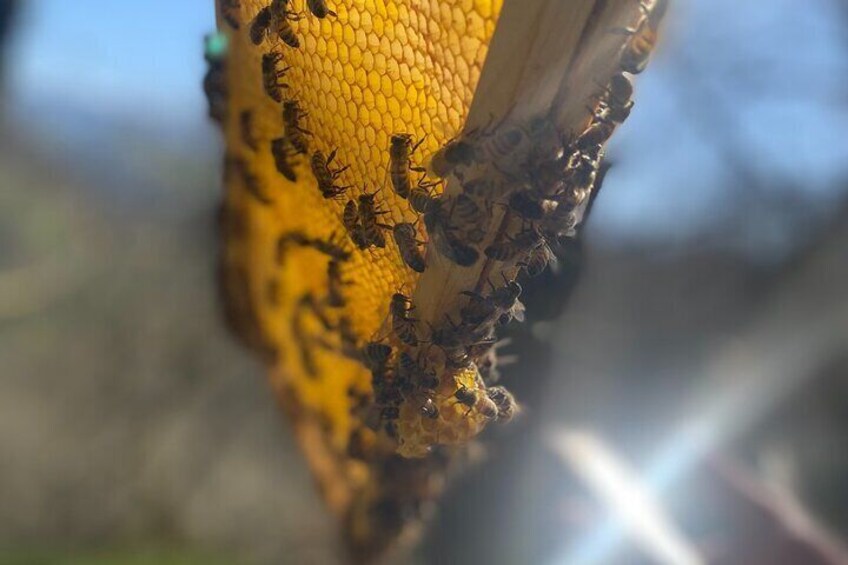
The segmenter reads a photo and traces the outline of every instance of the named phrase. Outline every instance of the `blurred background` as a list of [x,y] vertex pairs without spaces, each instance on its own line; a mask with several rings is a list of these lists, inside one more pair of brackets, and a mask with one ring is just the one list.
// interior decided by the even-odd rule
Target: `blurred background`
[[[488,459],[455,484],[417,559],[424,563],[848,563],[848,228],[848,26],[845,0],[689,0],[673,3],[664,25],[665,35],[647,71],[637,79],[636,107],[609,147],[610,169],[580,242],[567,250],[558,270],[528,283],[525,296],[532,323],[513,329],[511,352],[521,359],[504,370],[504,381],[527,407],[520,422],[487,433]],[[212,275],[221,145],[217,131],[207,120],[202,88],[202,36],[214,27],[212,0],[104,4],[97,0],[0,0],[0,528],[0,563],[339,563],[335,533],[267,388],[259,364],[229,340],[218,323]]]

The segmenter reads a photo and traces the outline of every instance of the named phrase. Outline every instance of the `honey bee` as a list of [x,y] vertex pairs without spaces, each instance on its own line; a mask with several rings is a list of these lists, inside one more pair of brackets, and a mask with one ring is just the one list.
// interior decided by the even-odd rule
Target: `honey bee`
[[238,17],[239,10],[241,9],[240,0],[220,0],[219,5],[219,11],[223,19],[234,29],[239,29],[240,25]]
[[366,241],[379,248],[385,248],[386,242],[382,230],[392,228],[389,226],[378,222],[378,216],[386,213],[379,209],[375,203],[375,193],[359,195],[358,215],[362,231]]
[[437,178],[444,179],[460,167],[467,167],[473,164],[477,158],[477,153],[473,144],[469,140],[462,138],[451,139],[431,156],[427,169],[428,173]]
[[494,332],[490,327],[482,333],[488,333],[488,336],[480,336],[481,332],[477,331],[472,333],[477,335],[474,342],[466,346],[466,353],[474,359],[479,359],[485,357],[496,347],[498,343],[494,335]]
[[460,313],[463,323],[480,330],[469,334],[474,339],[482,339],[475,343],[473,348],[468,348],[469,354],[475,357],[479,357],[485,354],[496,343],[491,338],[491,323],[507,315],[510,321],[513,317],[523,322],[523,305],[517,300],[523,290],[517,281],[507,281],[503,287],[496,289],[487,297],[471,291],[465,291],[461,294],[469,296],[469,302],[461,308]]
[[232,178],[232,175],[236,175],[240,180],[247,191],[259,202],[264,205],[269,205],[274,202],[264,194],[259,177],[251,172],[246,161],[239,157],[228,156],[225,160],[225,178]]
[[500,168],[507,168],[504,164],[515,164],[525,152],[519,149],[528,141],[527,135],[521,128],[514,126],[496,127],[489,133],[481,134],[475,153],[478,162],[483,161],[496,164]]
[[480,244],[486,238],[487,232],[483,227],[479,226],[475,226],[465,232],[465,240],[470,244]]
[[565,186],[564,172],[567,162],[564,150],[563,155],[555,159],[533,161],[526,173],[526,182],[525,186],[532,200],[539,202],[542,208],[541,212],[543,216],[548,211],[544,210],[551,204],[542,202],[562,192]]
[[430,239],[439,253],[459,266],[470,267],[479,259],[479,252],[473,247],[454,233],[454,228],[450,226],[446,208],[446,200],[443,196],[431,202],[428,211],[424,215],[424,220]]
[[[572,198],[577,191],[589,191],[594,185],[600,165],[599,160],[595,159],[592,155],[584,153],[578,153],[573,156],[566,169],[565,174],[566,183],[569,189],[566,193],[567,198]],[[582,203],[582,198],[578,198],[576,204]]]
[[329,15],[334,17],[338,14],[330,10],[329,10],[326,4],[326,0],[307,0],[307,5],[311,13],[316,17],[322,19]]
[[372,387],[374,391],[374,397],[375,403],[383,407],[390,406],[396,407],[403,399],[403,395],[391,373],[384,366],[380,368],[372,371]]
[[479,253],[476,248],[466,243],[452,232],[443,224],[438,224],[433,231],[431,238],[440,254],[459,266],[465,267],[469,267],[475,264],[479,258]]
[[454,394],[455,399],[461,404],[466,406],[470,408],[473,408],[477,401],[478,396],[476,392],[463,385],[458,388]]
[[414,307],[410,298],[400,293],[395,293],[392,298],[390,304],[390,311],[393,331],[402,342],[413,347],[418,345],[418,341],[416,325],[417,320],[410,316]]
[[487,389],[486,394],[494,404],[497,410],[497,420],[504,423],[510,421],[518,413],[519,409],[518,405],[513,396],[507,389],[501,386],[494,386]]
[[292,21],[298,21],[302,16],[289,12],[286,5],[288,0],[275,0],[271,6],[273,13],[273,25],[274,31],[282,42],[292,48],[299,48],[300,42],[291,24]]
[[432,398],[427,398],[423,401],[419,411],[422,416],[429,419],[437,419],[439,415],[439,411]]
[[528,220],[538,220],[544,217],[548,209],[545,205],[545,200],[535,198],[533,192],[526,190],[521,190],[513,193],[508,200],[508,208],[522,218]]
[[289,231],[280,236],[277,243],[277,261],[282,262],[284,256],[290,244],[298,245],[302,247],[310,247],[328,256],[333,260],[338,261],[347,261],[350,257],[350,253],[343,248],[335,236],[335,233],[329,240],[315,239],[310,238],[304,233],[300,231]]
[[436,376],[435,371],[426,369],[407,352],[402,352],[399,357],[397,365],[397,374],[399,379],[411,383],[414,388],[434,390],[438,387],[439,382]]
[[530,229],[520,233],[514,238],[507,238],[499,242],[494,243],[487,247],[484,251],[487,257],[494,260],[503,262],[512,260],[520,255],[531,251],[542,242],[542,237],[537,231]]
[[641,73],[646,67],[651,53],[657,43],[659,25],[667,9],[668,0],[657,0],[652,10],[642,1],[638,4],[643,15],[634,27],[614,30],[631,36],[621,57],[620,66],[622,70],[634,74]]
[[419,247],[423,242],[417,241],[417,231],[414,225],[410,223],[400,223],[395,225],[393,232],[394,238],[403,261],[412,269],[418,273],[422,273],[426,267],[425,259]]
[[392,352],[392,348],[388,345],[373,341],[366,344],[361,353],[363,363],[372,371],[376,371],[384,369]]
[[446,365],[457,368],[466,367],[470,361],[466,353],[464,344],[460,337],[460,330],[448,319],[449,325],[437,328],[431,328],[430,333],[430,343],[440,349],[445,357]]
[[331,169],[330,166],[336,155],[336,150],[333,150],[326,159],[321,151],[314,151],[310,162],[312,170],[322,195],[326,199],[336,198],[342,195],[350,186],[338,186],[334,184],[336,180],[350,166],[346,166],[336,169]]
[[243,143],[254,151],[258,151],[258,142],[253,132],[253,115],[252,111],[248,109],[249,110],[244,110],[240,113],[239,118],[240,132]]
[[302,314],[302,309],[298,308],[295,312],[292,319],[292,333],[294,340],[298,345],[302,367],[309,377],[317,377],[319,373],[317,365],[315,361],[310,342],[310,339],[303,325]]
[[556,123],[543,113],[531,119],[523,128],[527,141],[520,154],[527,154],[527,163],[558,162],[565,156],[565,149],[563,135],[556,125]]
[[342,219],[342,223],[350,238],[359,249],[366,249],[370,244],[365,235],[359,220],[357,205],[355,201],[349,200],[344,209]]
[[271,140],[271,151],[277,171],[281,174],[288,180],[292,182],[296,181],[297,177],[293,167],[292,158],[295,151],[287,137],[282,137]]
[[318,239],[311,240],[310,244],[313,248],[329,257],[337,262],[346,261],[350,258],[350,253],[342,247],[342,243],[341,236],[335,231],[328,240]]
[[486,396],[480,396],[477,392],[463,385],[453,394],[458,403],[468,407],[467,414],[476,407],[479,412],[485,417],[492,420],[497,419],[497,407],[491,399]]
[[548,245],[542,244],[531,251],[528,256],[523,262],[517,264],[522,267],[528,276],[534,277],[540,274],[547,268],[549,264],[555,264],[557,260],[556,257]]
[[291,68],[287,66],[281,70],[276,67],[283,57],[278,53],[267,53],[262,56],[261,64],[263,88],[268,96],[278,103],[282,102],[283,98],[283,90],[289,88],[288,84],[281,82],[281,79],[285,77],[286,72]]
[[[345,316],[341,316],[336,328],[342,340],[343,345],[350,347],[355,347],[357,340],[357,336],[353,330],[352,323],[349,317]],[[359,355],[358,349],[356,356],[357,358]]]
[[346,301],[343,292],[343,287],[351,283],[342,279],[341,272],[341,262],[335,259],[331,259],[328,264],[328,292],[326,300],[328,306],[336,308],[345,307]]
[[619,72],[612,76],[608,84],[603,89],[600,97],[598,106],[593,113],[594,121],[607,124],[610,131],[625,121],[629,116],[634,105],[632,98],[633,92],[633,85],[629,77],[624,72]]
[[262,184],[258,177],[249,171],[246,167],[242,167],[242,182],[244,182],[244,186],[251,195],[262,204],[268,205],[274,202],[264,194],[262,190]]
[[446,365],[455,368],[466,368],[476,358],[495,345],[494,327],[491,323],[477,325],[469,324],[464,321],[457,326],[448,318],[448,325],[431,332],[431,342],[441,348],[446,358]]
[[400,379],[405,380],[413,380],[418,373],[419,369],[419,364],[407,351],[402,351],[399,356],[397,366],[397,374]]
[[413,210],[420,214],[427,214],[436,207],[440,198],[432,196],[431,192],[425,186],[417,186],[411,190],[408,199]]
[[250,23],[249,32],[249,38],[254,45],[260,45],[266,38],[270,30],[273,18],[273,13],[270,5],[261,9]]
[[607,98],[610,104],[622,107],[633,105],[632,97],[633,93],[633,85],[631,80],[623,73],[617,73],[611,77],[609,85],[607,89]]
[[622,124],[629,116],[634,104],[632,100],[628,103],[622,105],[611,101],[607,103],[603,104],[594,115],[595,120],[615,126]]
[[611,136],[615,128],[615,124],[606,121],[594,120],[576,139],[574,145],[575,149],[579,152],[595,151],[601,147]]
[[463,323],[475,327],[484,324],[497,317],[497,309],[493,301],[482,296],[476,292],[468,291],[463,291],[462,294],[469,297],[468,303],[460,309],[460,316]]
[[453,201],[452,219],[456,219],[463,226],[480,224],[486,220],[486,211],[477,204],[471,197],[463,193],[456,196]]
[[301,122],[307,115],[300,107],[299,103],[295,100],[288,100],[283,103],[282,119],[285,127],[285,135],[297,153],[306,154],[308,151],[308,143],[306,137],[312,133],[302,127]]
[[358,211],[356,202],[353,200],[349,200],[346,205],[343,211],[342,220],[343,225],[348,232],[352,232],[357,228],[359,223],[358,218]]
[[[302,232],[293,232],[283,233],[278,239],[276,249],[276,260],[278,264],[282,264],[285,260],[290,243],[295,243],[303,246],[308,239]],[[305,243],[301,243],[302,240]]]
[[488,179],[480,177],[463,183],[461,187],[464,194],[473,198],[486,198],[493,195],[495,187],[493,182]]
[[411,188],[410,171],[423,171],[424,169],[411,166],[411,156],[423,141],[423,138],[413,145],[412,135],[406,133],[392,135],[390,149],[390,174],[393,188],[397,195],[404,199],[408,198]]
[[524,307],[519,298],[522,292],[522,288],[518,282],[514,281],[507,281],[504,286],[494,290],[490,297],[493,303],[501,313],[499,323],[504,324],[512,320],[513,318],[519,321],[524,321]]
[[365,235],[365,230],[363,230],[361,225],[357,221],[357,223],[353,228],[348,234],[352,242],[360,249],[366,249],[371,246],[371,243]]
[[305,309],[313,313],[326,331],[332,331],[335,329],[334,325],[327,315],[321,304],[311,292],[307,292],[298,300],[298,307]]
[[[577,215],[573,205],[569,202],[563,202],[558,205],[554,211],[550,214],[540,223],[539,228],[544,237],[552,240],[572,233],[577,223]],[[555,263],[555,258],[550,258],[548,262]],[[534,256],[538,249],[531,252],[530,256]],[[547,252],[543,252],[542,257],[536,257],[539,261]],[[528,274],[531,276],[532,269],[527,269]],[[529,264],[530,259],[526,260]]]
[[386,361],[376,363],[372,361],[372,366],[369,367],[372,373],[372,388],[374,392],[374,399],[377,404],[384,407],[388,405],[395,406],[403,400],[403,396],[396,380],[388,369]]

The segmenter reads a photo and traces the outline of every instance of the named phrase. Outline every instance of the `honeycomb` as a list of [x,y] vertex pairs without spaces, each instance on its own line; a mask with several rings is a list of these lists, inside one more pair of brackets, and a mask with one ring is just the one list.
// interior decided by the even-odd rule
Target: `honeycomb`
[[[440,490],[433,478],[444,470],[453,450],[478,434],[499,415],[476,363],[455,364],[446,347],[408,346],[394,329],[390,304],[395,293],[417,297],[422,275],[406,265],[391,235],[391,226],[411,222],[421,242],[429,242],[426,226],[409,201],[393,192],[389,151],[393,135],[407,133],[415,146],[409,165],[424,170],[433,155],[461,136],[503,6],[503,0],[326,0],[329,13],[320,18],[307,0],[217,0],[220,34],[206,44],[209,70],[204,81],[212,117],[221,123],[227,150],[224,169],[226,190],[219,219],[223,236],[219,276],[228,324],[270,364],[271,382],[288,413],[328,502],[344,515],[354,547],[382,531],[385,538],[392,538],[391,526]],[[428,398],[410,393],[392,405],[378,399],[385,378],[397,388],[403,351],[437,368]],[[364,227],[363,199],[373,198],[375,232],[384,234],[386,244],[359,245],[345,211],[357,202]],[[500,210],[480,239],[480,246],[520,238],[525,223]],[[455,287],[480,293],[485,281],[513,279],[521,268],[516,259],[495,268],[484,258],[480,284]],[[440,260],[428,247],[428,288],[440,286]],[[453,291],[447,314],[463,315],[456,301],[463,293]],[[367,353],[369,343],[391,347],[380,355]],[[444,182],[427,184],[436,199],[444,189]],[[442,323],[420,308],[421,323]],[[584,115],[587,104],[580,100],[571,105]],[[597,81],[582,80],[582,88],[597,89]],[[531,144],[524,148],[527,159],[537,149]],[[429,334],[422,343],[435,341],[433,324]],[[471,237],[471,225],[462,227],[463,237]],[[616,48],[626,39],[605,40]],[[477,167],[488,175],[492,162]],[[565,8],[553,1],[557,15]]]
[[[276,261],[277,240],[285,233],[297,231],[316,239],[347,238],[340,220],[346,200],[378,189],[378,201],[385,212],[384,223],[415,222],[417,215],[387,187],[390,137],[395,133],[406,132],[423,141],[415,155],[431,153],[462,129],[500,9],[501,0],[403,2],[363,0],[329,3],[336,15],[320,19],[305,15],[306,7],[293,0],[290,9],[304,13],[302,18],[291,23],[302,47],[290,48],[273,35],[256,47],[249,39],[248,24],[268,2],[242,0],[234,14],[241,24],[236,31],[224,21],[221,26],[230,36],[229,84],[233,86],[224,130],[228,149],[249,164],[270,204],[263,204],[245,190],[230,190],[227,205],[244,210],[250,230],[243,246],[251,296],[262,332],[276,348],[285,370],[275,371],[276,387],[283,388],[329,423],[331,444],[344,452],[352,427],[349,390],[369,391],[371,374],[359,363],[328,349],[312,347],[318,377],[309,374],[301,362],[300,341],[293,336],[292,323],[300,297],[310,293],[318,298],[326,293],[328,257],[309,247],[288,250],[282,265]],[[418,274],[405,267],[394,245],[361,251],[345,243],[352,257],[341,266],[346,306],[330,313],[334,318],[347,317],[361,344],[378,335],[385,322],[390,296],[400,289],[413,289]],[[324,200],[309,169],[308,156],[299,156],[296,182],[288,181],[276,170],[269,143],[284,132],[280,105],[264,93],[260,68],[263,53],[282,53],[281,66],[288,66],[285,97],[297,100],[307,115],[302,124],[309,132],[310,152],[318,149],[326,155],[337,149],[336,164],[350,167],[339,176],[338,184],[350,187],[342,200]],[[252,113],[252,132],[257,152],[242,140],[239,114],[246,111]],[[302,315],[304,330],[312,336],[326,332],[315,316]],[[273,305],[268,303],[267,286],[275,288]]]

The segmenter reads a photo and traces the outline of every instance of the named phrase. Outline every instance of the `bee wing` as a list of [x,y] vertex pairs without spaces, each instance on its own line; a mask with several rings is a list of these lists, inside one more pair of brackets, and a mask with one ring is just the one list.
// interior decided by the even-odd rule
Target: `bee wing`
[[526,309],[524,304],[519,300],[517,299],[515,304],[512,308],[512,314],[515,320],[521,322],[525,322],[525,313]]

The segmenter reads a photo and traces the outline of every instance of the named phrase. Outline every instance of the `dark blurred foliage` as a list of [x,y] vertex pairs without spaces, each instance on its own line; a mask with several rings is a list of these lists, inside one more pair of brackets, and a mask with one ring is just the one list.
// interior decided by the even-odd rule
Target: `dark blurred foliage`
[[0,0],[0,93],[2,93],[5,76],[5,70],[6,48],[9,42],[9,37],[15,25],[15,20],[19,8],[19,4],[18,0]]

